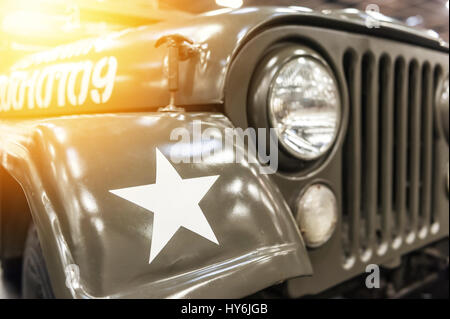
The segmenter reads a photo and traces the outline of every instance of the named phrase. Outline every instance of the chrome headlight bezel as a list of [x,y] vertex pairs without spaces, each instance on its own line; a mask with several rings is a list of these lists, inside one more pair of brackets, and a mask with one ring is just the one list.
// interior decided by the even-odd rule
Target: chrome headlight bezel
[[[304,60],[311,64],[315,64],[316,70],[320,70],[326,74],[334,85],[334,93],[337,95],[335,109],[336,114],[335,127],[329,142],[321,149],[317,149],[315,154],[311,154],[304,151],[296,151],[293,146],[290,146],[282,136],[278,132],[278,140],[285,150],[291,155],[301,160],[308,161],[316,160],[328,152],[334,144],[337,138],[341,122],[342,110],[342,101],[338,83],[334,74],[324,59],[316,54],[309,52],[305,52],[301,54],[293,56],[292,58],[282,64],[273,78],[268,92],[267,103],[267,110],[271,127],[275,128],[279,124],[275,118],[274,105],[271,104],[271,100],[274,93],[275,86],[275,82],[280,78],[281,74],[288,65],[299,60]],[[302,147],[297,145],[299,150]]]
[[316,168],[330,158],[335,152],[342,141],[343,137],[343,128],[346,124],[346,115],[345,92],[343,89],[343,78],[337,72],[330,61],[330,58],[326,59],[320,54],[306,46],[289,42],[287,43],[281,43],[271,46],[260,60],[253,74],[248,95],[248,120],[250,125],[256,128],[271,128],[273,122],[270,118],[269,105],[269,95],[271,87],[271,83],[283,66],[290,61],[300,57],[305,57],[313,59],[322,65],[332,77],[336,87],[336,91],[338,95],[339,111],[337,128],[333,137],[333,140],[325,151],[315,158],[308,158],[295,153],[290,150],[283,143],[279,143],[279,161],[281,169],[287,171],[300,170],[305,174],[305,169],[309,171]]

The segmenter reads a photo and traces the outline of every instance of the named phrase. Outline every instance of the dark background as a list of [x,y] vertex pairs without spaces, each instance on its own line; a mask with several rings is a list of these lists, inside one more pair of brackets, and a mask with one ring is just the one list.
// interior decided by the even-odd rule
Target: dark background
[[[406,22],[410,25],[434,30],[438,33],[448,42],[449,38],[449,11],[446,6],[447,0],[370,0],[366,1],[356,0],[264,0],[243,0],[244,6],[269,5],[286,6],[295,5],[307,7],[318,10],[329,9],[356,8],[364,11],[369,4],[374,4],[378,5],[382,14],[399,19]],[[197,0],[190,2],[188,8],[186,7],[187,0],[164,0],[164,2],[178,8],[185,8],[192,12],[202,12],[206,6],[212,11],[218,8],[213,0]]]
[[[244,6],[260,6],[264,5],[287,6],[302,6],[317,10],[332,9],[355,8],[365,11],[369,4],[376,4],[382,14],[398,19],[412,26],[434,30],[448,43],[449,37],[449,17],[448,0],[274,0],[103,0],[0,0],[0,66],[10,65],[9,57],[15,57],[85,37],[90,37],[129,27],[153,23],[166,19],[175,17],[165,11],[178,10],[183,15],[187,13],[194,14],[223,8],[215,3],[222,1],[242,2]],[[43,19],[39,17],[23,18],[19,22],[14,13],[18,11],[46,13]],[[80,23],[71,23],[78,19]],[[68,21],[72,24],[67,29]]]

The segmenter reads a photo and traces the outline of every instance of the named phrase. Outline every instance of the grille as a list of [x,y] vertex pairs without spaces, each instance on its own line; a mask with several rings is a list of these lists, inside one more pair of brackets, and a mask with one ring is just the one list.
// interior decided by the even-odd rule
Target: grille
[[346,257],[358,257],[364,262],[368,262],[374,253],[381,256],[404,245],[414,242],[418,237],[424,238],[438,229],[432,205],[433,145],[433,96],[440,72],[440,66],[412,58],[407,60],[401,56],[377,55],[369,50],[361,54],[350,48],[344,53],[343,66],[347,83],[350,108],[349,126],[344,146],[343,183],[343,222],[344,252]]

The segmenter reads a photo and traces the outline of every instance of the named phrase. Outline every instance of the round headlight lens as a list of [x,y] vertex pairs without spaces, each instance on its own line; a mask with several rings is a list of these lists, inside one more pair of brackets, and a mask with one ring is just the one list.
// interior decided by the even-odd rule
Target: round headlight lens
[[333,192],[326,186],[322,184],[314,184],[308,188],[300,198],[297,205],[297,213],[296,218],[297,224],[302,234],[307,246],[313,248],[319,247],[329,240],[335,230],[338,218],[337,200]]
[[300,56],[284,64],[272,81],[268,99],[269,107],[269,117],[272,125],[276,132],[280,142],[289,153],[298,158],[305,160],[317,159],[329,150],[336,138],[340,122],[341,112],[341,102],[337,82],[330,70],[320,61],[312,57],[306,56]]

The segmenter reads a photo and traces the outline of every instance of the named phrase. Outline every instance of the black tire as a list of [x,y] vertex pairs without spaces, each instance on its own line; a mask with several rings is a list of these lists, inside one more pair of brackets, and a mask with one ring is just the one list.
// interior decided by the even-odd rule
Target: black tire
[[26,299],[53,299],[54,296],[49,277],[48,272],[42,251],[36,229],[33,223],[31,223],[28,233],[24,251],[22,275],[22,296]]
[[2,275],[7,280],[16,282],[20,283],[22,271],[22,259],[23,258],[19,257],[18,258],[14,258],[4,259],[1,261]]

